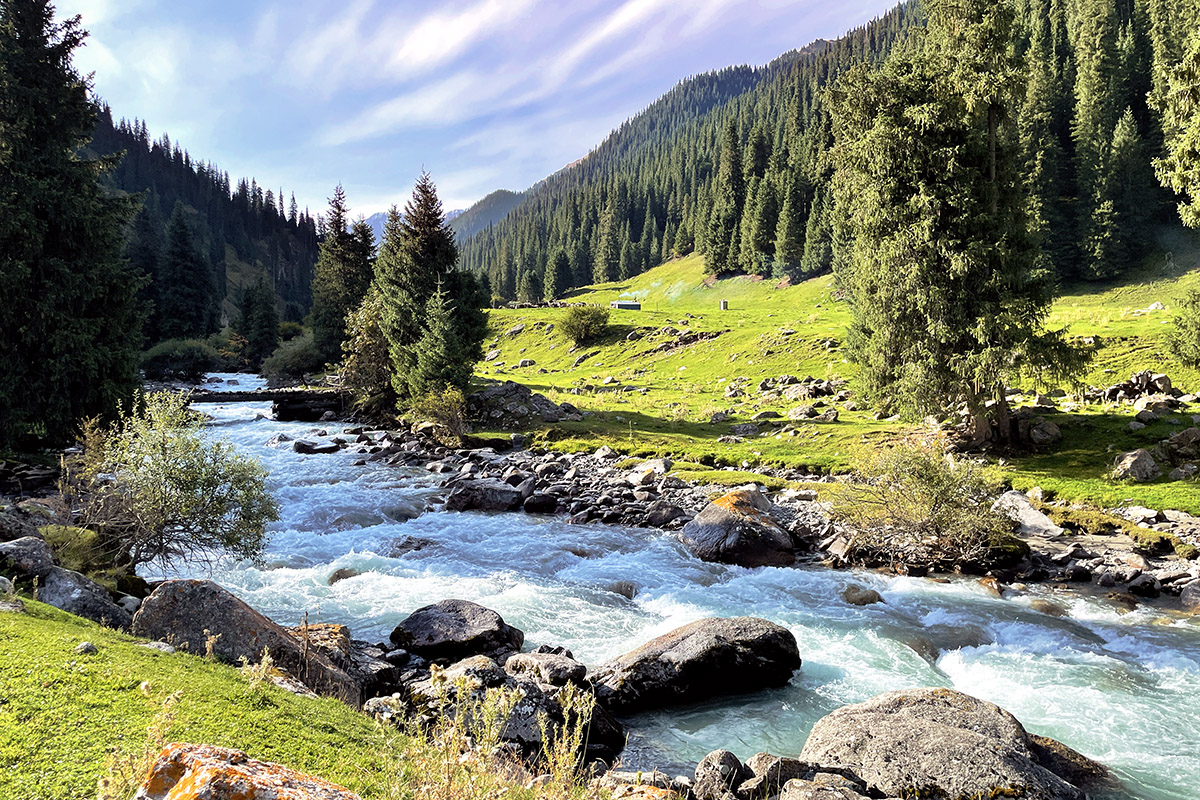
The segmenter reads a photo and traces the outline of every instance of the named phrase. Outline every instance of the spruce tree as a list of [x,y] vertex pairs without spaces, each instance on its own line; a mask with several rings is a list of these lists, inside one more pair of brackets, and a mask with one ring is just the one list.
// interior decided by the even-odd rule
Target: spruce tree
[[719,275],[736,270],[740,246],[740,224],[745,196],[742,158],[736,121],[730,120],[727,124],[722,138],[720,164],[716,180],[715,197],[710,214],[705,247],[706,264],[705,271],[709,274]]
[[797,169],[790,169],[783,174],[784,186],[784,195],[775,234],[774,253],[775,262],[780,271],[790,275],[798,272],[804,256],[805,244],[805,231],[804,202],[805,190],[803,174]]
[[279,343],[279,315],[277,310],[275,293],[261,276],[255,284],[245,289],[240,306],[240,312],[236,327],[237,331],[246,341],[244,355],[248,366],[252,369],[258,369],[262,362],[274,352]]
[[86,39],[78,17],[56,23],[54,7],[46,0],[0,3],[0,299],[0,350],[5,356],[0,374],[0,450],[34,443],[59,444],[69,440],[82,417],[112,414],[118,405],[129,401],[138,384],[137,366],[144,307],[137,297],[140,283],[123,258],[124,229],[136,211],[131,199],[115,197],[102,186],[102,177],[116,165],[113,159],[92,160],[82,154],[96,124],[99,109],[89,95],[89,83],[72,66],[73,53]]
[[891,55],[877,72],[863,65],[850,71],[835,91],[836,146],[833,156],[837,202],[854,237],[845,261],[836,268],[853,314],[847,342],[852,357],[861,365],[866,394],[882,407],[896,407],[910,416],[944,415],[965,402],[973,443],[1012,443],[1017,435],[1006,402],[1007,383],[1028,368],[1061,377],[1078,372],[1084,358],[1058,333],[1044,329],[1052,293],[1037,245],[1030,232],[1011,129],[1018,71],[1010,56],[1013,20],[1012,6],[987,0],[933,0],[923,48]]
[[572,278],[572,272],[568,256],[564,249],[559,248],[547,264],[546,277],[544,283],[544,299],[549,302],[555,300],[571,288]]
[[1179,217],[1186,226],[1200,229],[1200,36],[1194,36],[1185,58],[1170,72],[1168,85],[1163,91],[1163,113],[1167,150],[1165,155],[1153,163],[1161,184],[1183,197],[1178,207]]
[[463,352],[454,321],[454,305],[439,281],[422,314],[425,330],[413,349],[413,366],[407,380],[409,395],[417,398],[433,393],[439,393],[449,388],[465,389],[471,377],[472,364]]
[[620,278],[620,263],[621,251],[619,239],[619,221],[617,217],[617,199],[614,193],[610,198],[601,216],[592,277],[593,283],[606,283]]
[[[348,227],[346,194],[339,184],[330,200],[329,214],[325,222],[325,233],[314,270],[312,320],[314,343],[320,355],[329,362],[335,362],[339,356],[346,334],[347,315],[361,305],[372,278],[370,252],[373,247],[373,237],[368,225],[352,232]],[[372,236],[368,243],[367,236]]]
[[833,266],[833,222],[834,208],[833,193],[825,184],[817,186],[810,212],[806,221],[803,251],[799,266],[800,275],[810,276],[829,271]]
[[126,246],[125,254],[129,261],[129,269],[145,283],[140,295],[150,312],[144,327],[145,339],[150,342],[158,342],[159,311],[155,306],[155,293],[162,284],[161,268],[162,244],[162,223],[155,209],[154,197],[146,201],[136,217],[132,233]]
[[215,284],[209,262],[198,249],[182,203],[178,201],[168,223],[165,246],[162,257],[160,290],[157,300],[158,333],[164,339],[183,339],[203,337],[215,329]]

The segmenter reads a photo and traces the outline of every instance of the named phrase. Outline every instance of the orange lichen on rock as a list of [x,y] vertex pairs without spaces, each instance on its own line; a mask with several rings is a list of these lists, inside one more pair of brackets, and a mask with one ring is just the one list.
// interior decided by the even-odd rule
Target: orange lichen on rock
[[136,794],[134,800],[360,800],[359,796],[327,781],[298,772],[277,764],[252,759],[240,751],[206,745],[171,743],[164,748]]

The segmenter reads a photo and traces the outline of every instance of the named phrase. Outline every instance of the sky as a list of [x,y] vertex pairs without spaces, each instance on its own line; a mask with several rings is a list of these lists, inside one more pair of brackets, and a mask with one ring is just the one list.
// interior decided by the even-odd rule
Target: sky
[[59,17],[80,14],[91,36],[75,60],[81,72],[94,74],[94,90],[120,117],[145,119],[155,139],[166,132],[196,159],[214,162],[234,179],[255,177],[264,188],[283,189],[319,214],[336,184],[344,185],[354,215],[369,215],[405,201],[422,169],[432,173],[446,210],[464,208],[497,188],[522,190],[589,152],[612,130],[687,76],[736,64],[761,64],[817,38],[834,38],[888,10],[896,0],[451,0],[442,3],[370,0],[58,0]]

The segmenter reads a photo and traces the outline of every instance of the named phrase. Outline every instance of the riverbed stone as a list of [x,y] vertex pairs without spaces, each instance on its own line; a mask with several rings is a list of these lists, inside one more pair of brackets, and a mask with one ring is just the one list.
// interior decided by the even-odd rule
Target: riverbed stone
[[1014,490],[1003,493],[993,504],[992,510],[1009,518],[1018,526],[1018,533],[1023,536],[1050,538],[1061,536],[1064,532],[1063,528],[1057,525],[1045,514],[1036,508],[1026,494]]
[[134,796],[134,800],[216,800],[220,798],[253,798],[257,800],[360,800],[358,795],[322,779],[298,772],[278,764],[252,759],[240,751],[207,745],[171,743],[162,750]]
[[52,567],[43,578],[38,590],[38,600],[67,612],[113,628],[128,630],[131,623],[131,614],[123,607],[114,602],[108,591],[82,574],[59,567]]
[[532,676],[539,683],[555,686],[564,686],[570,683],[583,685],[587,670],[585,665],[564,654],[536,652],[514,654],[507,659],[504,666],[505,671],[514,676],[525,675]]
[[886,602],[877,590],[863,587],[857,584],[849,584],[841,593],[844,600],[852,605],[863,606]]
[[499,614],[473,602],[456,599],[449,599],[417,609],[394,629],[390,638],[395,645],[430,661],[439,660],[457,661],[478,654],[501,660],[520,649],[524,641],[524,632],[505,623]]
[[792,536],[771,516],[772,505],[757,487],[751,486],[734,490],[714,500],[683,528],[681,533],[683,542],[695,556],[705,561],[734,564],[749,567],[772,566],[787,566],[796,561]]
[[863,703],[842,707],[816,722],[800,755],[800,760],[846,767],[865,782],[871,790],[886,796],[907,796],[917,792],[950,800],[965,800],[983,797],[1015,796],[1033,800],[1084,800],[1084,790],[1051,769],[1063,769],[1058,760],[1039,756],[1022,724],[1010,713],[992,704],[950,689],[930,688],[887,692]]
[[361,688],[356,680],[314,648],[307,647],[286,629],[270,620],[212,581],[194,580],[172,580],[162,584],[146,599],[133,619],[132,633],[146,638],[165,641],[179,649],[198,654],[204,653],[211,636],[213,653],[235,664],[243,657],[254,663],[259,663],[265,648],[277,668],[287,672],[317,694],[338,698],[357,708],[361,703]]
[[1190,582],[1183,587],[1180,594],[1180,598],[1181,604],[1185,610],[1195,613],[1200,612],[1200,578]]
[[736,789],[754,774],[743,765],[736,755],[727,750],[716,750],[705,756],[696,767],[692,789],[693,796],[698,800],[736,800]]
[[518,509],[529,494],[524,494],[523,489],[496,479],[487,478],[458,481],[454,486],[445,503],[445,511],[466,511],[470,510],[489,511],[512,511]]
[[796,640],[790,631],[767,620],[751,617],[701,619],[665,634],[598,668],[591,677],[599,702],[618,715],[724,695],[746,692],[785,685],[801,664]]

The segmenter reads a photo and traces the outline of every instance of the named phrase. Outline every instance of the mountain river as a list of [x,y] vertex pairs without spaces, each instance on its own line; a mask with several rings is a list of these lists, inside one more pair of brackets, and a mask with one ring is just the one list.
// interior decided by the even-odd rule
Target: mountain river
[[[558,517],[430,511],[410,519],[437,492],[438,475],[384,464],[352,465],[358,454],[304,455],[265,444],[277,432],[300,438],[314,430],[313,424],[274,422],[265,403],[204,404],[214,430],[265,463],[282,510],[262,568],[243,563],[219,563],[210,571],[180,567],[172,576],[211,577],[283,625],[302,620],[347,623],[356,638],[382,642],[401,619],[420,606],[455,596],[492,608],[526,633],[526,647],[562,644],[593,666],[687,622],[707,616],[761,615],[792,630],[805,663],[787,687],[632,717],[625,767],[684,770],[714,748],[728,748],[744,759],[759,751],[797,755],[813,722],[836,708],[888,690],[933,685],[951,687],[998,704],[1014,713],[1033,732],[1053,737],[1114,768],[1138,800],[1195,800],[1200,797],[1200,626],[1146,607],[1126,614],[1100,599],[1058,593],[1053,599],[1069,611],[1061,618],[1035,612],[1028,602],[1053,590],[1037,588],[1017,599],[997,599],[969,578],[948,583],[820,568],[743,568],[699,562],[666,532],[599,525],[573,526]],[[857,608],[841,600],[840,591],[851,581],[880,591],[887,603]],[[391,558],[392,543],[407,536],[428,544]],[[263,384],[254,377],[222,375],[240,381],[207,388],[250,389]],[[329,586],[329,575],[344,566],[363,573]],[[611,588],[622,581],[637,586],[632,601]]]

